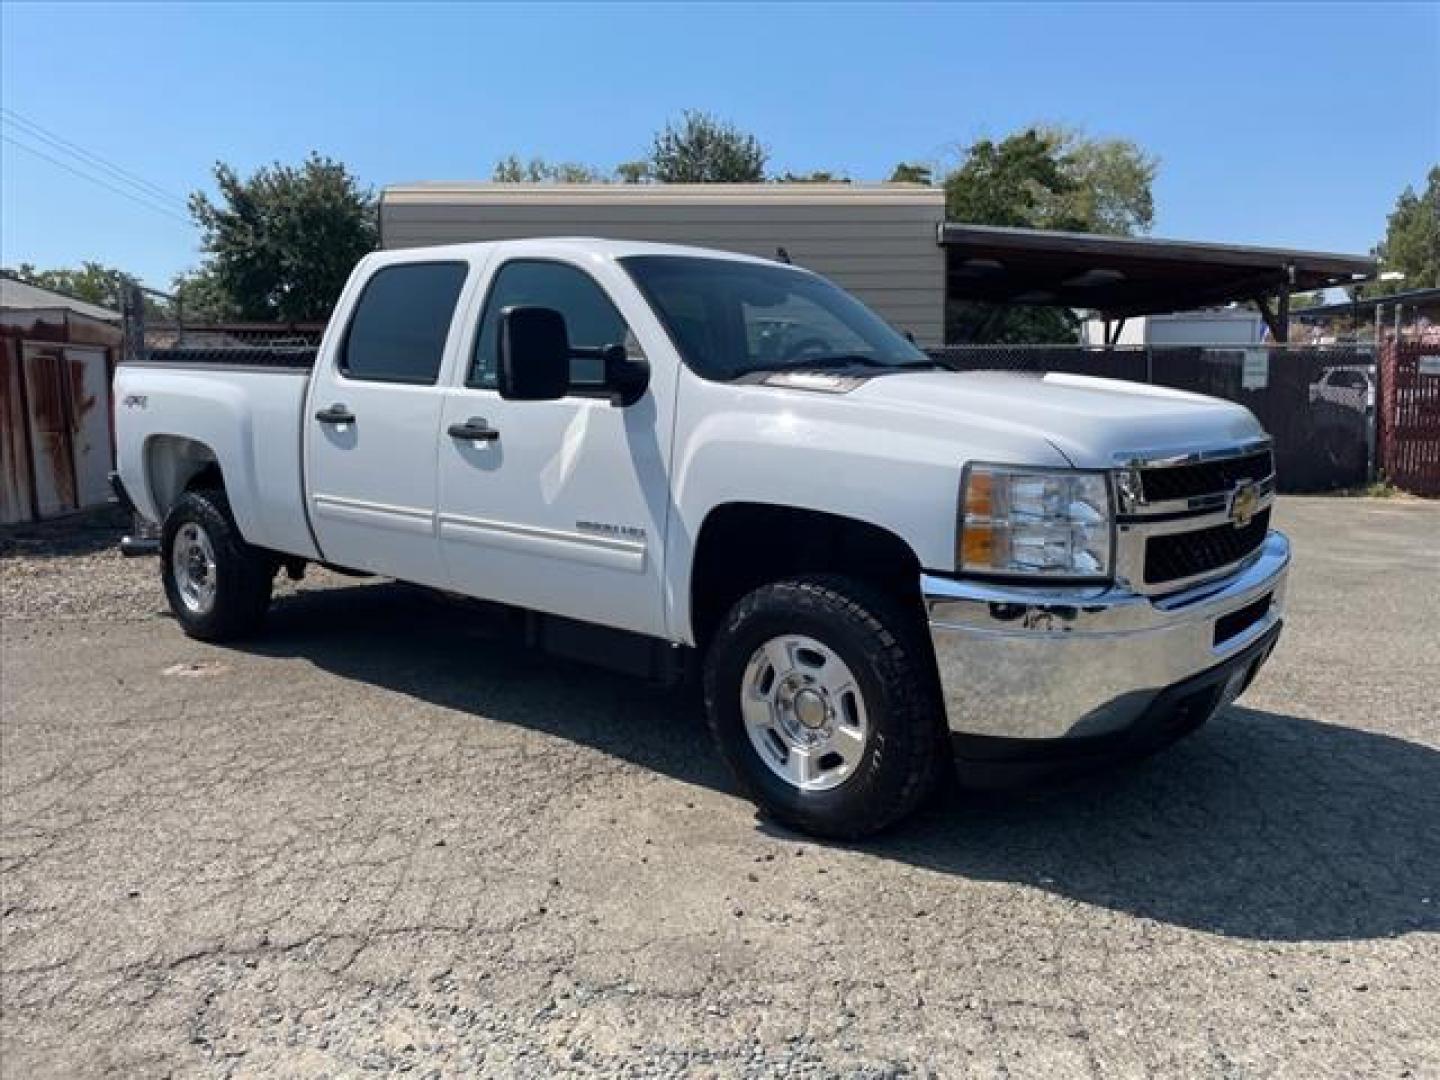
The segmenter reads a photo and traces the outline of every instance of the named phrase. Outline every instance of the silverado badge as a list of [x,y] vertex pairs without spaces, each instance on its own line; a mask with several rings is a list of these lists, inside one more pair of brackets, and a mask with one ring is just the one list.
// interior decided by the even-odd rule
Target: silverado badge
[[1260,495],[1253,481],[1241,481],[1236,487],[1231,502],[1230,515],[1233,526],[1238,529],[1248,526],[1259,509]]

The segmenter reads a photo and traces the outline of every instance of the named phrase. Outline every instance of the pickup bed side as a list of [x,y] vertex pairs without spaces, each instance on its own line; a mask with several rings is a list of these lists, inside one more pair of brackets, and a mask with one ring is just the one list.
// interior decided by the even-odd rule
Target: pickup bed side
[[121,421],[117,423],[117,461],[120,478],[142,516],[162,523],[175,500],[197,476],[212,468],[219,469],[237,525],[247,542],[285,554],[314,559],[320,557],[308,520],[304,495],[301,446],[309,373],[299,369],[260,370],[211,364],[201,368],[181,368],[161,363],[122,364],[116,372],[115,397]]

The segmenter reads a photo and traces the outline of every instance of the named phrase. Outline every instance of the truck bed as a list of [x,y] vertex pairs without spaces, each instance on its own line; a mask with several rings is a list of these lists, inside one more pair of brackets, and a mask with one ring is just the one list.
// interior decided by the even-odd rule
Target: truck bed
[[314,558],[319,555],[309,524],[303,484],[303,424],[314,349],[299,349],[153,349],[143,361],[119,364],[115,375],[114,398],[117,415],[117,465],[121,479],[143,517],[159,522],[164,516],[160,508],[178,493],[200,465],[213,461],[221,470],[238,527],[248,542],[282,553]]

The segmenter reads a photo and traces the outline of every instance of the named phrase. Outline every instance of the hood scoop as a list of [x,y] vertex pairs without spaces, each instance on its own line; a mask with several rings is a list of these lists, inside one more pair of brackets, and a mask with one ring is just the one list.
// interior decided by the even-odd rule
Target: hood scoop
[[862,377],[811,371],[791,371],[771,373],[762,380],[762,385],[792,389],[805,390],[822,393],[839,394],[849,393],[867,381]]

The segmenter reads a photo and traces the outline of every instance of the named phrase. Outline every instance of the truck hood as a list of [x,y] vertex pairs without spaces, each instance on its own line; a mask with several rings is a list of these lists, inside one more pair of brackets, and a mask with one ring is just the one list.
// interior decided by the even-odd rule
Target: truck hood
[[1242,406],[1202,395],[1144,384],[1061,373],[946,372],[926,373],[917,372],[871,378],[849,396],[857,404],[866,403],[895,416],[891,423],[903,426],[907,417],[955,424],[958,434],[979,429],[1043,437],[1077,468],[1113,467],[1117,454],[1171,453],[1239,443],[1265,434],[1252,413]]

